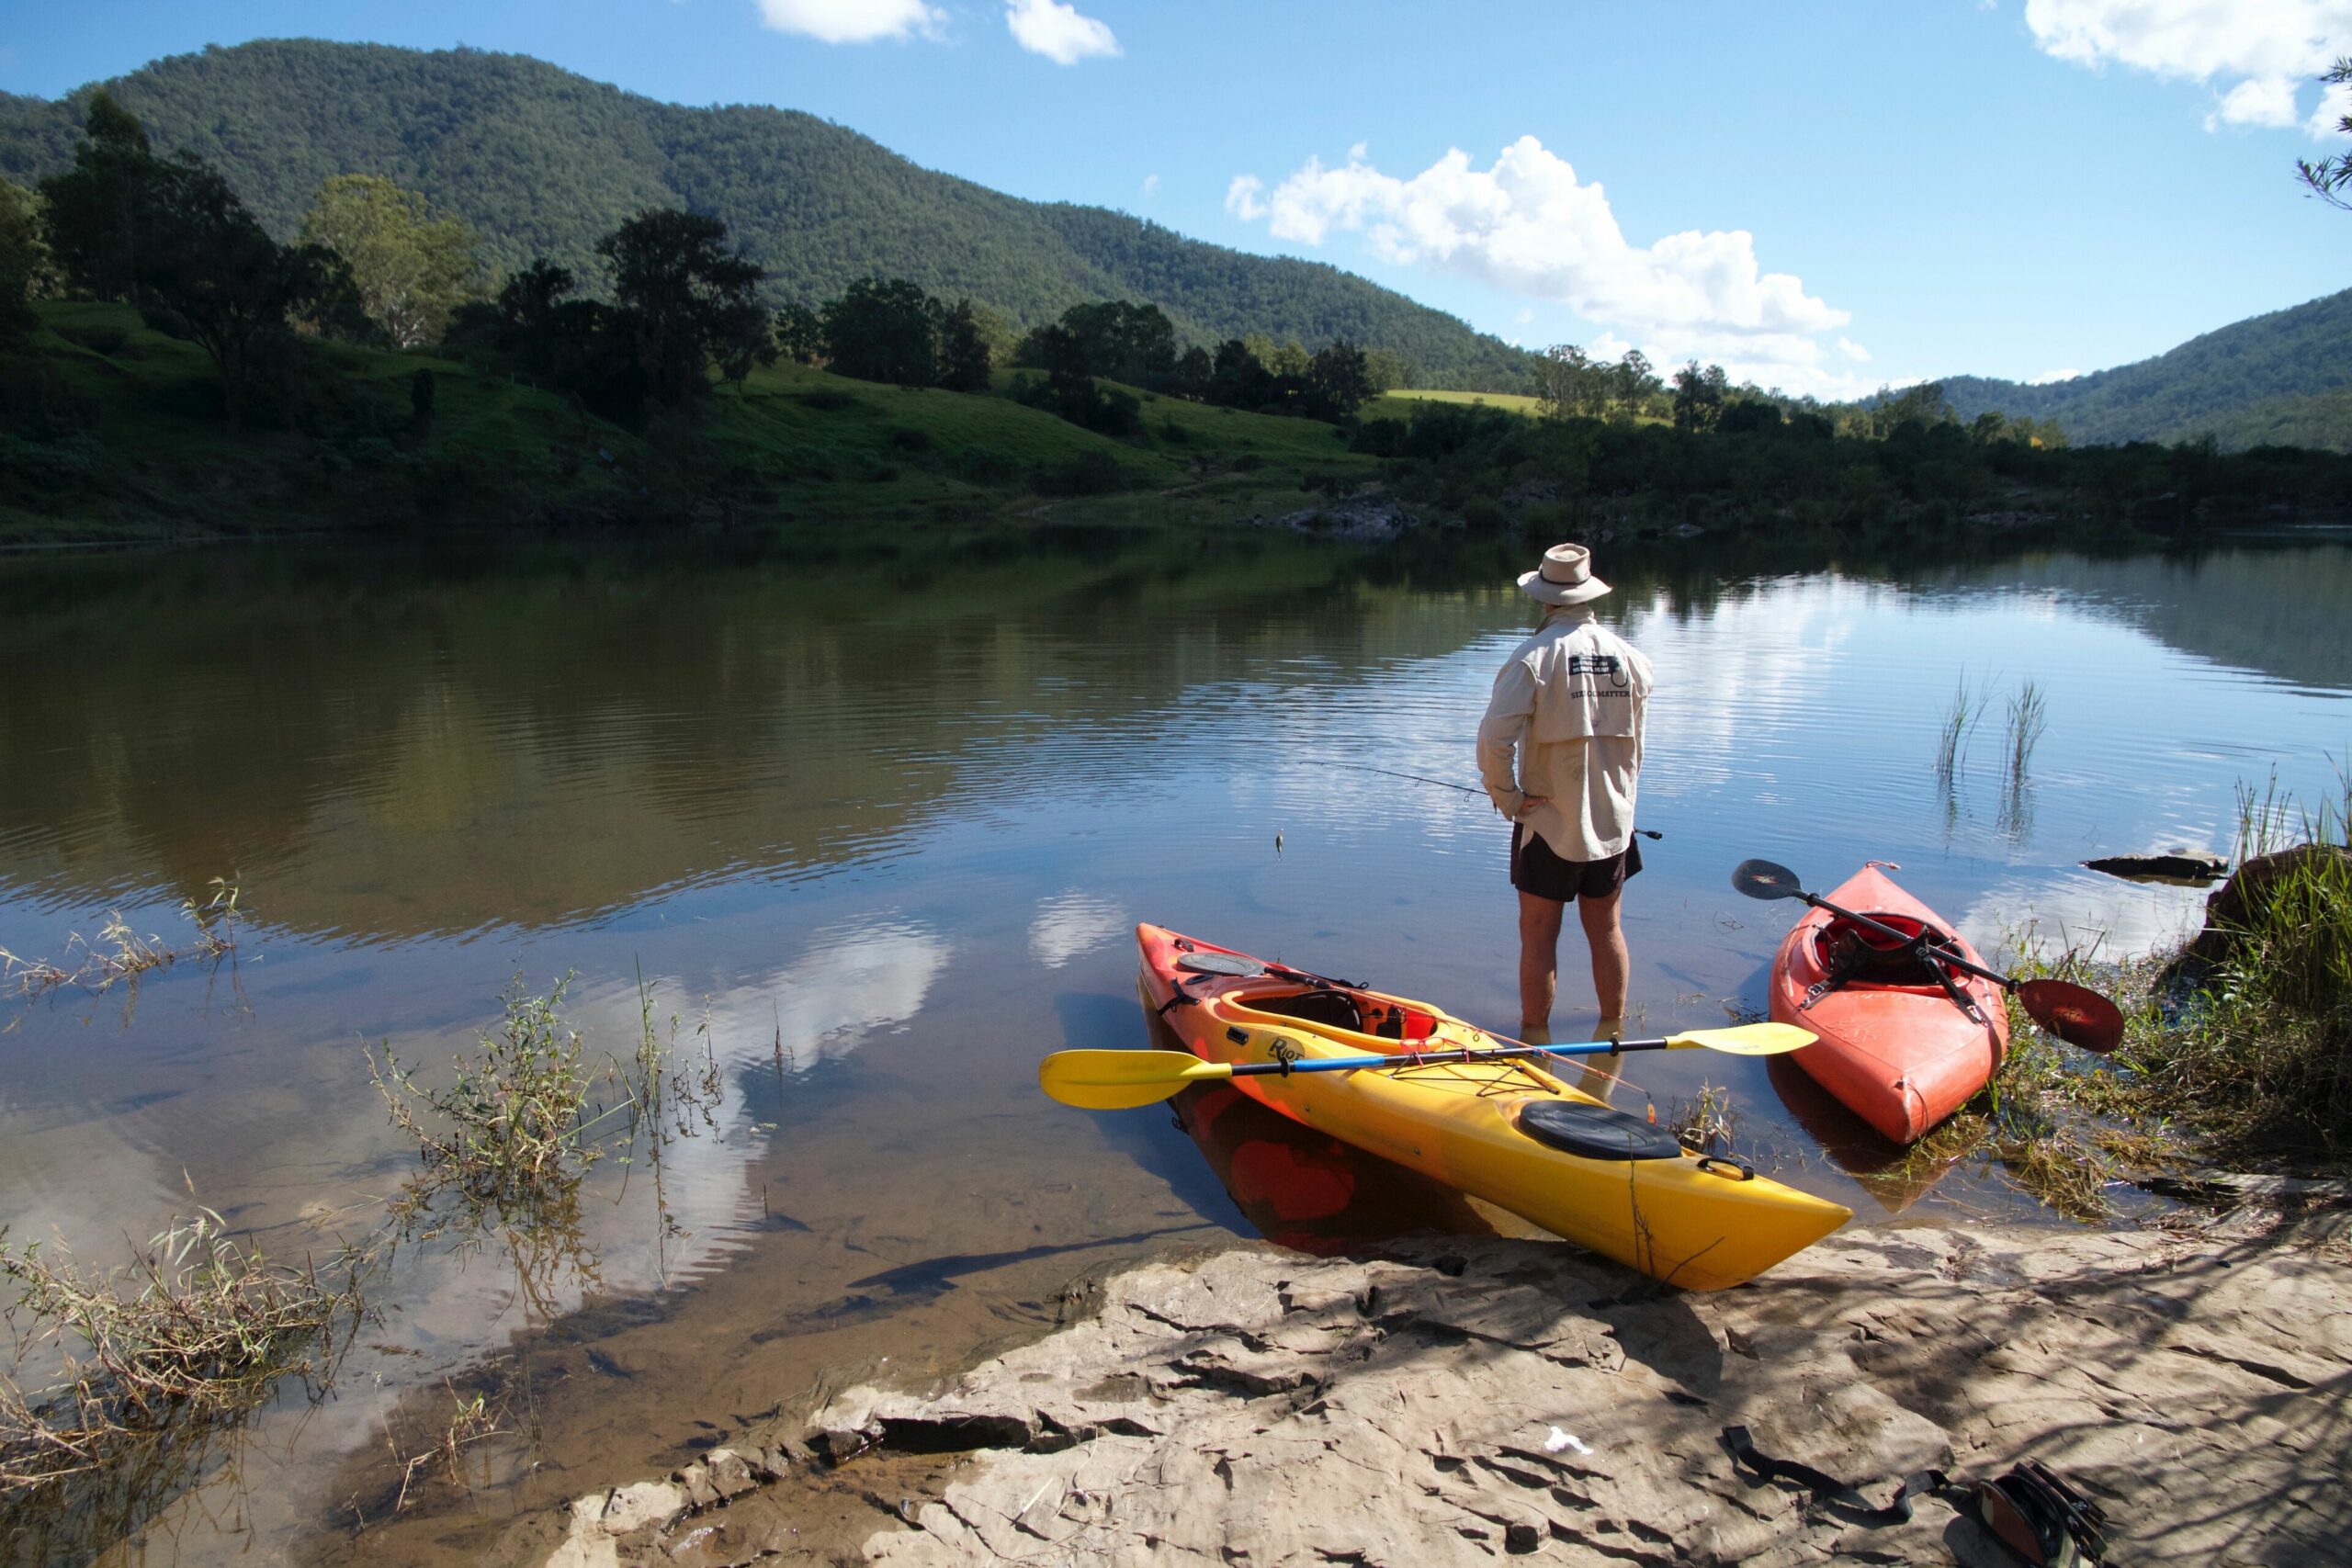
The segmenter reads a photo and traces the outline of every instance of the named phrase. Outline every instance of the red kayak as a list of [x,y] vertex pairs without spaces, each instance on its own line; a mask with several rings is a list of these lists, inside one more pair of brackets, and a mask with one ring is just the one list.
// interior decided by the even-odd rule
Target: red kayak
[[[1770,1017],[1810,1030],[1819,1038],[1790,1058],[1843,1103],[1898,1145],[1912,1143],[1966,1102],[1997,1069],[2007,1050],[2008,1030],[2005,992],[1991,981],[1941,965],[1883,935],[1818,908],[1809,910],[1782,942],[1773,962]],[[1933,911],[1869,864],[1825,899],[1913,935],[1922,931],[1979,964],[1982,956]]]

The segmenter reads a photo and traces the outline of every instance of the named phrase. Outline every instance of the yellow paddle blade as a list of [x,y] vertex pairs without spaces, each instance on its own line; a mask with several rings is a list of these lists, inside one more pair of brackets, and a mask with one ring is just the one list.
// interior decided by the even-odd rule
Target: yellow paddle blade
[[1231,1078],[1231,1065],[1207,1062],[1183,1052],[1096,1049],[1072,1049],[1051,1054],[1041,1062],[1038,1077],[1042,1089],[1057,1101],[1086,1110],[1131,1109],[1167,1100],[1192,1083]]
[[1757,1056],[1780,1055],[1794,1051],[1815,1042],[1815,1034],[1792,1024],[1767,1021],[1722,1029],[1684,1032],[1668,1037],[1668,1049],[1704,1049],[1733,1055]]

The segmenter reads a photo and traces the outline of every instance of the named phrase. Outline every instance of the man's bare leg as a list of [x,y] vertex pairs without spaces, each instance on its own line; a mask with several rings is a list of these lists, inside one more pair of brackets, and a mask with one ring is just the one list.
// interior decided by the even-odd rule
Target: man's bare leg
[[1628,998],[1630,958],[1620,920],[1621,888],[1604,898],[1580,897],[1577,901],[1578,914],[1589,949],[1596,998],[1605,1025],[1613,1023],[1622,1028]]
[[1521,999],[1520,1038],[1531,1043],[1548,1043],[1550,1017],[1556,988],[1557,947],[1564,922],[1565,906],[1560,902],[1523,892],[1519,893],[1521,942],[1520,987]]

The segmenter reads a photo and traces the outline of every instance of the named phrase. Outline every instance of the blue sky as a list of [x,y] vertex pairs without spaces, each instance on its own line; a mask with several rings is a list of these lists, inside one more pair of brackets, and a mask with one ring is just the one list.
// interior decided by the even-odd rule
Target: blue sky
[[682,103],[762,102],[805,109],[860,130],[920,163],[1024,197],[1111,205],[1217,243],[1334,262],[1533,347],[1559,342],[1717,360],[1761,381],[1828,395],[1963,371],[2028,379],[2130,362],[2233,321],[2352,286],[2352,218],[2299,195],[2292,160],[2348,148],[2312,78],[2352,45],[2352,0],[1917,0],[1793,5],[1206,0],[408,0],[397,5],[278,0],[0,0],[0,89],[50,96],[205,43],[291,35],[524,51],[637,92]]

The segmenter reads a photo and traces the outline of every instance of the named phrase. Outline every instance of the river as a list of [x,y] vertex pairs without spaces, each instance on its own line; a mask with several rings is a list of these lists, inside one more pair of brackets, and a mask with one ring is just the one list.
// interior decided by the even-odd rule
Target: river
[[[1034,1065],[1054,1048],[1144,1043],[1131,930],[1139,919],[1421,997],[1504,1031],[1517,1019],[1505,828],[1480,799],[1392,773],[1470,783],[1469,738],[1496,666],[1533,621],[1498,546],[1363,556],[1294,544],[1136,543],[1068,529],[1060,537],[892,556],[571,547],[296,547],[0,562],[0,949],[71,964],[112,912],[172,948],[195,936],[180,904],[224,877],[240,888],[234,954],[0,1004],[0,1222],[103,1265],[200,1203],[279,1257],[369,1235],[416,1160],[368,1079],[368,1045],[432,1066],[496,1023],[502,989],[570,984],[565,1009],[594,1058],[635,1050],[645,987],[660,1033],[716,1066],[720,1099],[660,1160],[597,1166],[569,1241],[405,1244],[368,1281],[374,1312],[322,1404],[288,1396],[205,1456],[192,1491],[79,1502],[44,1550],[129,1562],[477,1561],[533,1511],[598,1482],[661,1471],[763,1413],[863,1377],[920,1380],[1050,1325],[1074,1275],[1257,1229],[1166,1110],[1090,1116],[1043,1099]],[[1730,868],[1760,854],[1826,888],[1873,858],[1988,947],[2030,931],[2126,955],[2193,925],[2202,895],[2084,871],[2089,856],[2192,844],[2231,853],[2241,787],[2337,801],[2352,731],[2352,543],[2305,535],[2169,554],[1763,560],[1657,543],[1600,549],[1604,612],[1656,664],[1642,823],[1663,833],[1625,898],[1636,1022],[1661,1029],[1754,1015],[1788,910],[1736,896]],[[1919,1218],[2052,1224],[1987,1169],[1896,1194],[1856,1179],[1853,1127],[1755,1066],[1690,1054],[1642,1061],[1619,1104],[1730,1089],[1742,1149],[1875,1224]],[[469,1490],[427,1468],[396,1516],[400,1467],[469,1390],[491,1394],[502,1431],[469,1450]],[[1360,1237],[1413,1223],[1496,1222],[1372,1185],[1332,1233]],[[2006,704],[2031,680],[2049,716],[2019,781],[2003,758]],[[1962,682],[1990,700],[1951,777],[1936,769],[1939,729]],[[1574,938],[1563,964],[1562,1038],[1592,1021]]]

